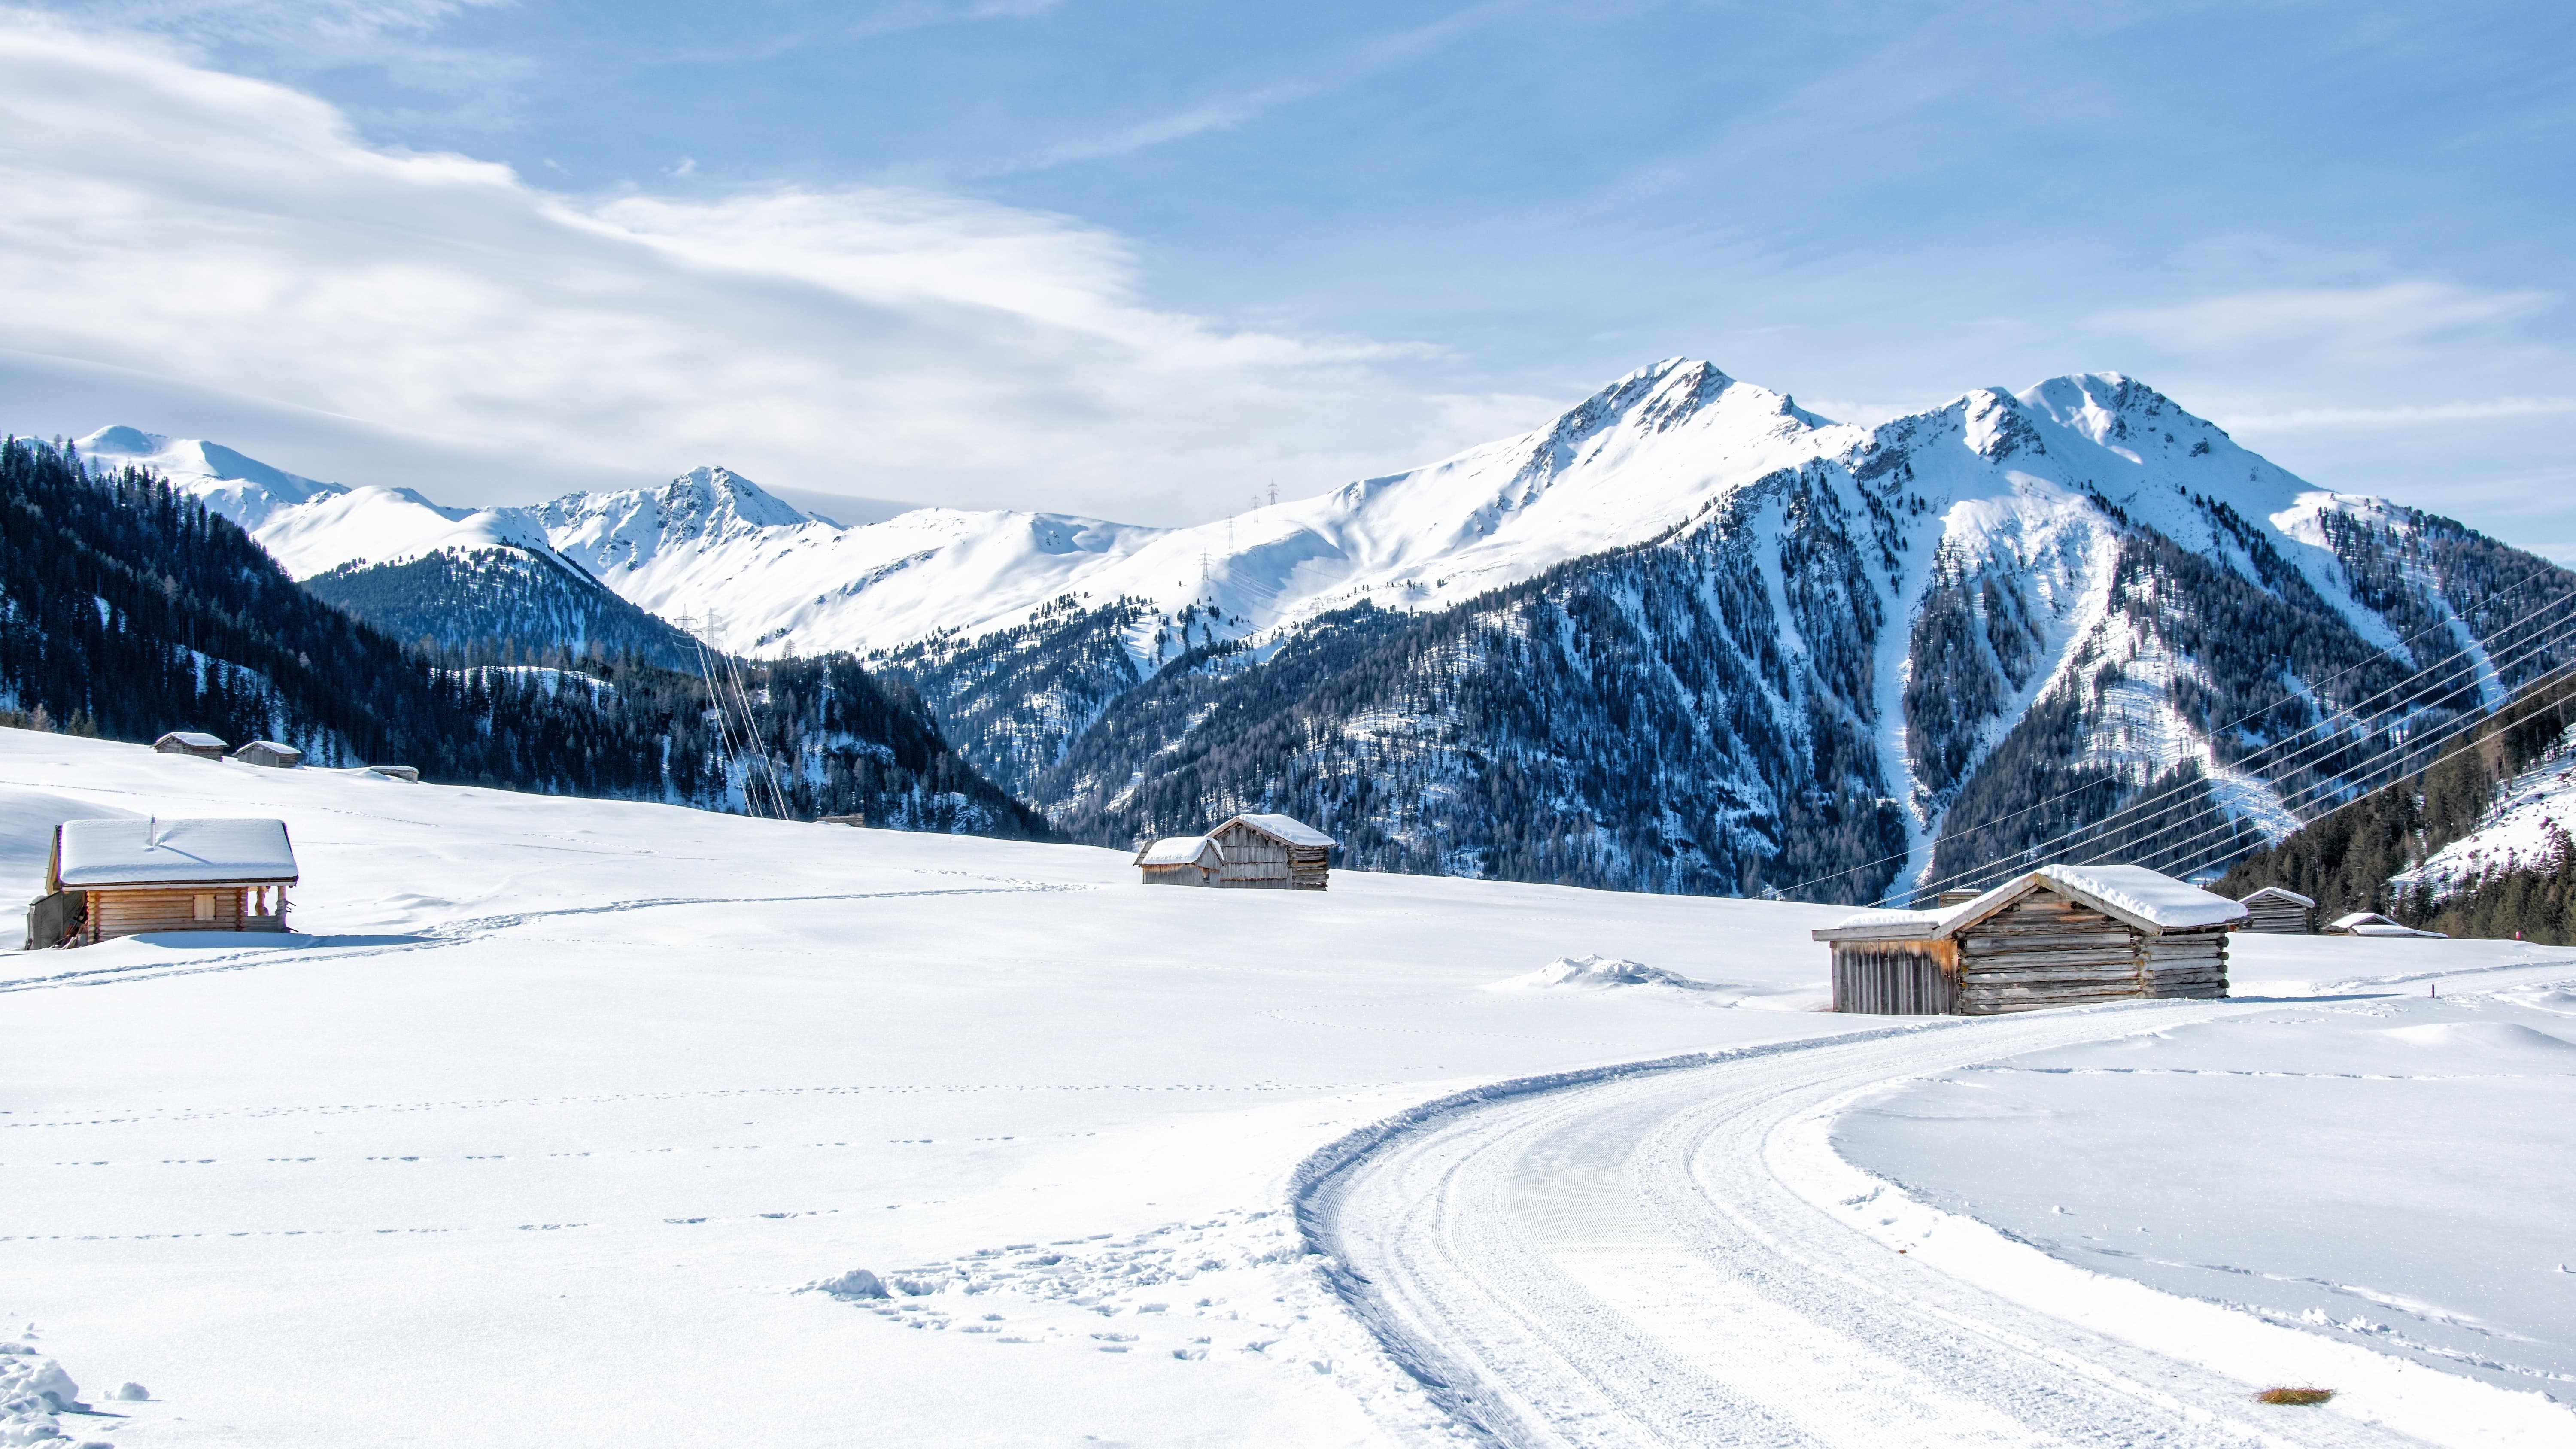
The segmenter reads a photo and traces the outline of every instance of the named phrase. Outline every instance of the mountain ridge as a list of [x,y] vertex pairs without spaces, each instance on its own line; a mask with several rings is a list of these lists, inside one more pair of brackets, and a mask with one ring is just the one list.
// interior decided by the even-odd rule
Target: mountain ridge
[[[1766,863],[1814,855],[1801,830],[1845,842],[1809,864],[1832,879],[1923,880],[2038,841],[2086,810],[2098,817],[2159,781],[2195,780],[2211,816],[2270,837],[2290,828],[2336,769],[2266,765],[2264,731],[2341,718],[2368,687],[2392,688],[2421,662],[2405,639],[2449,638],[2467,656],[2461,681],[2432,680],[2397,722],[2370,722],[2353,742],[2491,707],[2537,655],[2499,662],[2481,578],[2542,563],[2403,506],[2314,487],[2132,377],[2070,373],[2016,392],[1988,386],[1876,426],[1836,422],[1703,362],[1672,358],[1629,373],[1540,427],[1413,469],[1192,528],[1157,529],[1062,514],[924,509],[847,530],[815,518],[710,465],[654,489],[568,496],[526,509],[465,511],[357,489],[271,509],[261,529],[307,560],[371,548],[548,550],[620,597],[743,654],[860,652],[918,687],[961,753],[1027,800],[1087,820],[1102,839],[1188,827],[1181,800],[1347,812],[1371,796],[1250,774],[1182,747],[1227,685],[1177,714],[1113,710],[1175,669],[1247,681],[1318,623],[1367,604],[1430,629],[1401,666],[1331,655],[1359,675],[1305,686],[1347,696],[1353,681],[1472,712],[1403,736],[1422,789],[1448,792],[1463,769],[1493,801],[1520,798],[1481,774],[1510,758],[1552,780],[1567,829],[1616,836],[1619,810],[1663,808],[1596,779],[1599,759],[1695,758],[1699,774],[1668,782],[1700,817],[1656,827],[1651,845],[1575,849],[1591,879],[1713,890],[1793,885]],[[1309,782],[1371,768],[1334,742],[1397,706],[1352,698],[1302,717],[1314,737],[1263,758]],[[1530,724],[1553,708],[1458,660],[1511,658],[1555,682],[1593,737],[1569,752]],[[1388,808],[1386,864],[1409,869],[1445,857]],[[1631,704],[1589,695],[1602,669],[1637,672]],[[1198,790],[1136,794],[1161,769],[1199,770]],[[1638,702],[1672,738],[1666,752],[1628,737]],[[1265,683],[1272,709],[1308,707]],[[1081,743],[1101,728],[1134,746]]]

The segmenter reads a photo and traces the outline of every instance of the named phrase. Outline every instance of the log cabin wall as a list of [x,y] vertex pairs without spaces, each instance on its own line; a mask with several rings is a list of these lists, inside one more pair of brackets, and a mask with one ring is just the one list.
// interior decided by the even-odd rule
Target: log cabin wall
[[[284,931],[282,915],[255,910],[249,894],[261,887],[214,883],[173,886],[146,886],[93,889],[87,891],[87,913],[80,940],[90,944],[146,932],[183,931]],[[269,886],[269,897],[282,910],[283,888]]]
[[2141,939],[2140,995],[2159,998],[2218,999],[2226,996],[2228,988],[2226,956],[2227,933],[2222,927],[2190,932],[2169,932]]
[[2275,934],[2311,934],[2309,909],[2294,902],[2248,901],[2248,918],[2237,928],[2249,932]]
[[1289,846],[1288,851],[1288,883],[1291,888],[1319,890],[1328,889],[1329,877],[1328,857],[1330,848],[1319,846]]
[[1954,1014],[1958,1009],[1959,953],[1949,941],[1854,941],[1833,943],[1832,1011],[1878,1014]]
[[1215,837],[1225,862],[1218,878],[1222,886],[1252,888],[1287,888],[1291,883],[1290,846],[1241,824],[1232,824],[1220,830]]
[[1144,866],[1140,868],[1143,883],[1149,885],[1199,886],[1216,884],[1213,874],[1192,862],[1174,866]]
[[2216,929],[2155,935],[2043,889],[1974,924],[1961,934],[1961,1013],[1991,1014],[2141,997],[2222,997],[2225,993],[2225,931]]

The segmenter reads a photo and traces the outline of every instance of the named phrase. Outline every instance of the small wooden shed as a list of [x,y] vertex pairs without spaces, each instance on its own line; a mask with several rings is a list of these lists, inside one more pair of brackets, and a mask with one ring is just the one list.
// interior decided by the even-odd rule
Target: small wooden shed
[[2307,934],[2312,932],[2312,912],[2317,902],[2305,896],[2276,886],[2266,886],[2239,899],[2247,907],[2248,917],[2234,929],[2248,932],[2278,934]]
[[266,767],[289,768],[300,766],[303,753],[295,747],[274,741],[257,740],[244,745],[232,753],[231,758],[244,763]]
[[1152,842],[1139,851],[1133,863],[1140,869],[1143,884],[1154,885],[1215,886],[1225,861],[1216,844],[1208,836],[1166,838]]
[[1219,850],[1223,862],[1216,883],[1225,887],[1328,889],[1328,856],[1338,842],[1289,816],[1275,814],[1240,814],[1222,824],[1207,837]]
[[2226,932],[2247,914],[2244,906],[2140,866],[2044,866],[1946,910],[1871,910],[1811,934],[1832,947],[1832,1009],[1845,1012],[1983,1015],[2135,997],[2219,998],[2226,995]]
[[2382,914],[2369,912],[2353,912],[2339,918],[2322,929],[2324,934],[2376,937],[2411,937],[2437,939],[2448,939],[2448,934],[2409,927]]
[[154,750],[166,754],[179,754],[211,759],[221,759],[230,747],[226,741],[208,733],[189,731],[174,731],[165,734],[154,742]]
[[[47,873],[48,901],[58,913],[69,903],[77,912],[77,945],[145,932],[198,930],[285,931],[286,888],[298,882],[299,873],[285,824],[276,819],[69,820],[56,828]],[[78,896],[77,903],[56,902],[59,896]]]

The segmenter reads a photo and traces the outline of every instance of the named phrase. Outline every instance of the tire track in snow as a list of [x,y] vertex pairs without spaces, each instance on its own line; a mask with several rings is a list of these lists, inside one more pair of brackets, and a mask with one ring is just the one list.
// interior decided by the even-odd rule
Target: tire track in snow
[[2272,1006],[2137,1003],[1998,1019],[1955,1019],[1505,1083],[1435,1102],[1347,1137],[1307,1160],[1293,1183],[1300,1226],[1343,1299],[1460,1425],[1489,1443],[1509,1445],[2221,1445],[2378,1446],[2419,1442],[2340,1411],[2292,1414],[2251,1405],[2245,1382],[2028,1307],[1898,1252],[1852,1204],[1813,1201],[1824,1121],[1850,1099],[1899,1078]]

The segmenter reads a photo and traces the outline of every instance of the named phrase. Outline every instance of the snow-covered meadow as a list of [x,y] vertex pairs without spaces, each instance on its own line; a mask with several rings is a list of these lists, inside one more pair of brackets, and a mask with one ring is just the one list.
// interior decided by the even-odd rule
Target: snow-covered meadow
[[2567,1212],[2576,1168],[2576,952],[2508,942],[2240,938],[2240,952],[2287,976],[2236,994],[2290,996],[2279,1008],[2150,1030],[2111,1041],[2044,1051],[1909,1081],[1842,1118],[1833,1139],[1842,1155],[1928,1204],[1985,1221],[2062,1260],[2518,1389],[2576,1401],[2576,1229]]
[[[1142,889],[1121,853],[805,825],[159,756],[137,747],[0,730],[0,869],[22,900],[38,890],[49,826],[74,816],[275,814],[289,822],[303,869],[288,938],[162,936],[0,960],[0,1323],[71,1375],[99,1416],[60,1416],[73,1441],[185,1445],[916,1443],[1381,1444],[1445,1439],[1432,1407],[1325,1287],[1283,1210],[1297,1163],[1350,1129],[1481,1081],[1885,1025],[1821,1013],[1825,953],[1806,934],[1842,910],[1338,872],[1328,894]],[[2057,1179],[2033,1200],[2099,1215],[2132,1203],[2160,1242],[2186,1242],[2231,1187],[2192,1192],[2194,1122],[2220,1174],[2248,1156],[2212,1125],[2263,1123],[2268,1077],[2206,1075],[2150,1104],[2172,1117],[2155,1140],[2052,1135],[2074,1108],[2045,1095],[2096,1076],[1958,1074],[2034,1081],[2005,1157],[1961,1157],[1955,1183],[1898,1163],[1907,1180],[2011,1226],[2035,1161]],[[2373,1031],[2413,1025],[2421,982],[2348,989],[2337,981],[2508,966],[2531,1031],[2550,1036],[2547,953],[2506,943],[2241,940],[2237,993],[2319,996],[2279,1012]],[[2547,1305],[2576,1275],[2468,1299],[2379,1270],[2408,1234],[2371,1225],[2383,1197],[2318,1195],[2308,1222],[2355,1262],[2315,1270],[2544,1336],[2564,1363],[2571,1317]],[[2358,1130],[2308,1139],[2340,1183],[2413,1175],[2426,1202],[2450,1202],[2479,1156],[2425,1160],[2418,1141]],[[2564,1140],[2525,1138],[2544,1157],[2478,1178],[2494,1209],[2446,1260],[2469,1272],[2551,1202]],[[2567,1077],[2517,1069],[2473,1088],[2491,1147],[2563,1110]],[[2300,1034],[2301,1072],[2329,1073],[2340,1052],[2417,1050],[2324,1028]],[[2257,1028],[2231,1021],[2091,1050],[2143,1060]],[[2088,1265],[2205,1295],[2142,1259],[2090,1255]],[[2246,1265],[2219,1242],[2168,1256]],[[2123,1152],[2158,1152],[2151,1192]]]
[[[1354,1125],[1478,1079],[1827,1030],[1807,927],[1838,912],[1342,873],[1327,894],[1145,890],[1117,852],[745,820],[666,807],[555,799],[159,756],[137,747],[0,730],[0,865],[20,900],[38,891],[51,823],[74,816],[278,814],[289,822],[303,870],[286,939],[172,936],[10,957],[0,967],[0,1324],[28,1323],[89,1397],[132,1379],[155,1397],[65,1429],[137,1444],[1033,1442],[1245,1442],[1374,1442],[1367,1405],[1402,1389],[1295,1260],[1282,1185],[1301,1156]],[[1566,956],[1615,955],[1738,986],[1718,1006],[1651,993],[1482,990]],[[856,1269],[951,1291],[876,1301],[797,1291]]]

